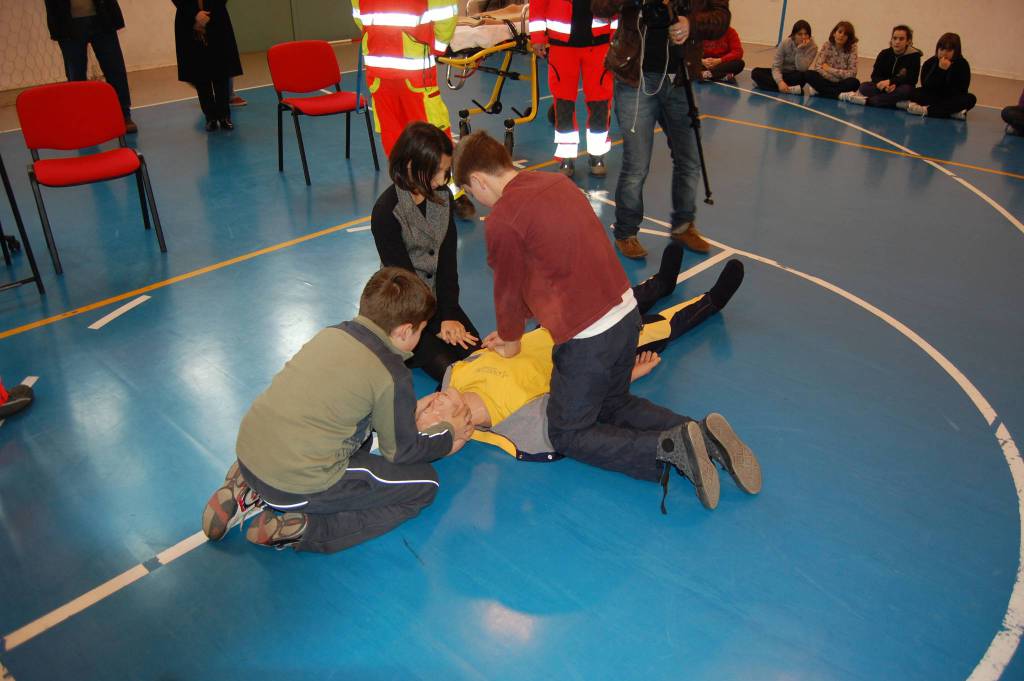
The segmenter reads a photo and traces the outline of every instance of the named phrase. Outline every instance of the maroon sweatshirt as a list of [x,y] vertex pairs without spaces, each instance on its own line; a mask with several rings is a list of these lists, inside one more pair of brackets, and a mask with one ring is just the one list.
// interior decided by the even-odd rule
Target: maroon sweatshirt
[[488,263],[494,272],[494,295],[498,334],[505,341],[515,341],[521,337],[528,319],[533,318],[550,331],[556,344],[567,341],[599,319],[618,303],[629,287],[628,279],[612,247],[604,226],[596,216],[588,200],[576,185],[561,173],[522,171],[508,184],[486,220]]

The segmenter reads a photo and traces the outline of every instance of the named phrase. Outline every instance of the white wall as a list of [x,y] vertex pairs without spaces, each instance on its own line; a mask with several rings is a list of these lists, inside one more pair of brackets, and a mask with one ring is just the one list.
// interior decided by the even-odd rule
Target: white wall
[[[963,43],[963,50],[975,73],[1020,79],[1024,79],[1024,56],[1016,43],[1024,34],[1024,2],[1020,0],[856,0],[842,4],[820,0],[788,0],[784,25],[784,36],[798,18],[810,21],[817,42],[821,44],[837,21],[844,19],[852,22],[860,39],[859,50],[862,57],[873,57],[888,44],[891,26],[904,23],[912,27],[916,45],[928,56],[933,55],[935,43],[941,34],[948,31],[959,33]],[[774,45],[777,39],[783,0],[730,0],[734,26],[744,41]]]
[[[3,0],[0,4],[0,91],[63,80],[65,76],[59,47],[50,39],[46,24],[44,3],[40,0]],[[173,28],[174,5],[162,0],[119,0],[127,27],[118,33],[128,71],[168,65],[176,62],[174,47]],[[99,70],[90,52],[90,76],[99,75]]]

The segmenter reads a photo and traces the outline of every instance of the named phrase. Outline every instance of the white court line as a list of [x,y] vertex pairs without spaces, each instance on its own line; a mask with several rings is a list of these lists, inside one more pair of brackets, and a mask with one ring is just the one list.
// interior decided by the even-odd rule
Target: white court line
[[91,330],[98,330],[118,317],[149,300],[151,297],[147,295],[143,295],[116,309],[98,320],[87,327]]
[[367,231],[371,229],[371,225],[363,225],[349,228],[344,231],[351,232],[358,232]]
[[1020,232],[1024,235],[1024,224],[986,194],[969,182],[943,166],[924,157],[920,154],[886,137],[848,121],[807,106],[753,90],[725,83],[715,82],[716,85],[733,89],[769,99],[810,112],[857,130],[862,133],[875,138],[920,160],[958,182],[987,203],[1007,220]]
[[677,283],[681,283],[686,280],[696,275],[726,259],[736,254],[736,251],[726,248],[719,253],[706,259],[702,262],[680,273],[677,278]]
[[[1011,474],[1017,495],[1020,527],[1020,539],[1017,574],[1002,625],[967,681],[996,681],[1000,678],[1017,650],[1024,630],[1024,462],[1005,424],[1000,422],[996,428],[995,436]],[[966,394],[990,427],[995,424],[998,414],[976,386],[947,358],[919,335],[900,321],[859,297],[820,278],[783,265],[774,260],[738,249],[732,249],[736,254],[783,270],[820,286],[846,299],[881,319],[920,348],[948,374]],[[644,216],[647,220],[671,230],[670,223]],[[667,237],[671,234],[656,230],[640,229],[645,233]],[[715,240],[703,237],[710,243],[722,249],[731,248]],[[593,196],[599,201],[614,206],[614,201],[600,196]]]

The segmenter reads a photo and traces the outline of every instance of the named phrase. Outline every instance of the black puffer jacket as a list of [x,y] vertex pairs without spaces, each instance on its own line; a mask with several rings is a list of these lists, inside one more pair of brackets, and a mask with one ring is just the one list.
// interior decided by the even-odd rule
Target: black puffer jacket
[[[640,6],[633,0],[592,0],[591,4],[594,17],[609,18],[619,14],[619,24],[611,43],[605,64],[607,69],[623,82],[632,87],[638,87],[641,40],[637,22]],[[702,69],[701,62],[703,41],[721,38],[729,27],[731,16],[728,0],[691,0],[688,16],[690,27],[689,38],[683,46],[670,46],[673,50],[685,49],[681,63],[685,63],[691,78],[696,78]],[[676,84],[681,82],[682,70],[676,76]]]
[[[70,6],[70,0],[45,0],[48,28],[52,40],[59,41],[75,38]],[[124,28],[125,24],[121,10],[116,0],[94,0],[96,11],[96,19],[102,27],[114,31]]]

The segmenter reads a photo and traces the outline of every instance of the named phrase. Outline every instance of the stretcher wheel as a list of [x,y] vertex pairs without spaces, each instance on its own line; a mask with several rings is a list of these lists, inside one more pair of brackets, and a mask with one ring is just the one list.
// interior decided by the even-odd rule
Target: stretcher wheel
[[471,133],[471,127],[468,119],[464,118],[460,118],[459,123],[459,132],[460,138],[467,136]]
[[555,110],[553,104],[548,107],[547,113],[547,117],[548,121],[551,125],[555,125]]

